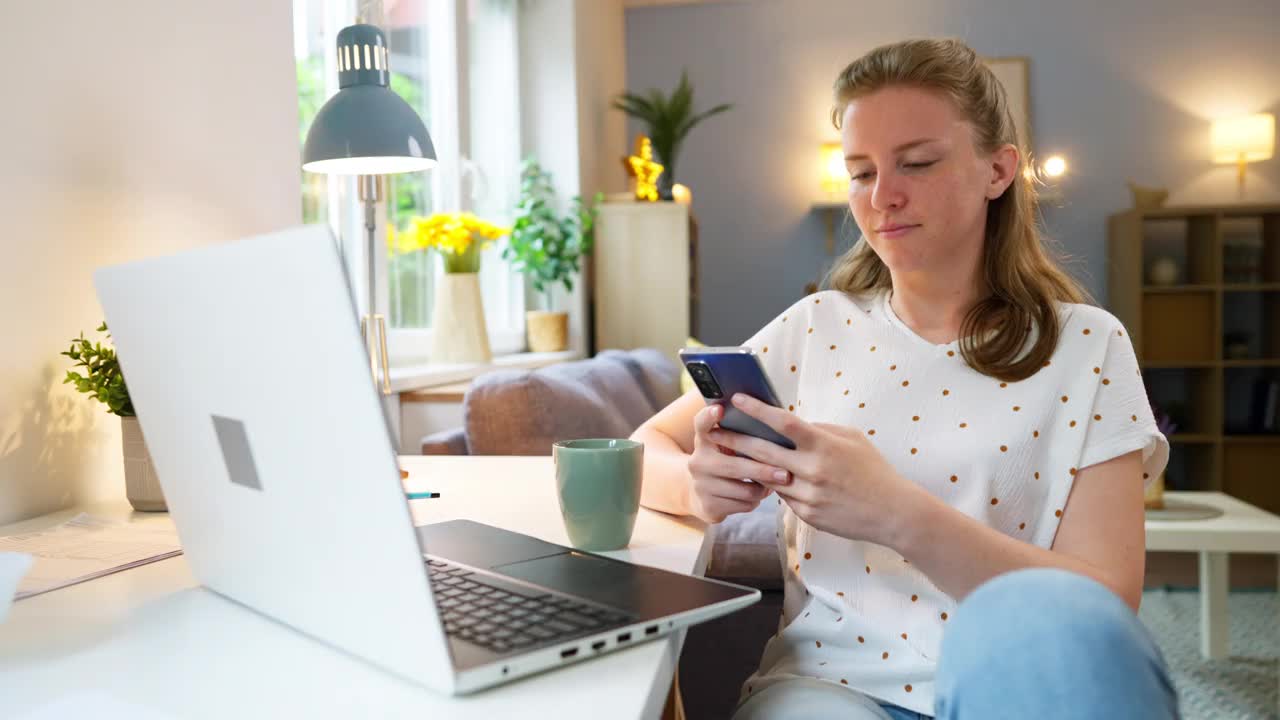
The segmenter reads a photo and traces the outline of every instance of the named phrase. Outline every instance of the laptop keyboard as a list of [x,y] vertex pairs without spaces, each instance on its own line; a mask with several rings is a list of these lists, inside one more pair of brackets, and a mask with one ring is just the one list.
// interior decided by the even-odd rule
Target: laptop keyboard
[[498,652],[507,652],[555,642],[610,627],[626,624],[632,616],[601,606],[585,603],[566,596],[556,595],[477,573],[467,568],[429,557],[427,561],[433,591],[446,634]]

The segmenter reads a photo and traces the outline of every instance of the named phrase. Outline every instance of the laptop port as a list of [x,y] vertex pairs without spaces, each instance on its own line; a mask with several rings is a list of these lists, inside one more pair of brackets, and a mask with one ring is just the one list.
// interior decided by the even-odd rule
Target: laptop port
[[628,642],[631,638],[631,633],[627,632],[628,633],[622,633],[617,636],[617,641],[620,643]]
[[594,651],[598,651],[602,649],[606,646],[606,641],[601,640],[596,642],[592,644],[592,648]]
[[645,631],[646,636],[653,635],[657,633],[659,629],[657,625],[653,625],[646,628]]
[[572,657],[577,654],[579,648],[573,647],[563,650],[560,655],[562,659],[567,659]]

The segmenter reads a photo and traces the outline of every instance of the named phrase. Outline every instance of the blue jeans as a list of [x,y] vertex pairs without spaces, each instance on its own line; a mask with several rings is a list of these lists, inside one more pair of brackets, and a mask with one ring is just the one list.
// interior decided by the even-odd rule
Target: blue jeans
[[[1160,651],[1131,609],[1115,594],[1092,579],[1060,570],[1039,568],[1013,572],[992,579],[975,590],[959,606],[943,640],[935,681],[935,710],[938,720],[997,720],[1003,718],[1045,720],[1092,720],[1099,717],[1158,719],[1178,718],[1177,697]],[[855,692],[817,680],[801,679],[769,686],[739,708],[734,720],[829,717],[901,720],[920,720],[928,716],[891,705],[879,704]]]

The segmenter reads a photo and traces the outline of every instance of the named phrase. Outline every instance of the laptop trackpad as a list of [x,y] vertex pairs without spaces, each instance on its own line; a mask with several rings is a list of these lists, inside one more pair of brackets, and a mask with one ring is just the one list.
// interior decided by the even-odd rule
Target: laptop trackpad
[[573,552],[569,552],[551,556],[494,567],[493,570],[505,575],[623,609],[637,610],[637,601],[644,597],[640,581],[643,570],[637,566]]

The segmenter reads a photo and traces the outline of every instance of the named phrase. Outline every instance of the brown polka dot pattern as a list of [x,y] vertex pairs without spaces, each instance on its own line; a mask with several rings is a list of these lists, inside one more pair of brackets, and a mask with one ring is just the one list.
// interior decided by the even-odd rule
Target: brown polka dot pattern
[[967,423],[963,422],[962,421],[959,425],[959,428],[963,429],[967,427]]
[[948,618],[948,613],[944,612],[942,612],[940,616],[943,621],[946,621]]
[[1063,514],[1061,509],[1057,509],[1059,510],[1055,510],[1055,517],[1060,518],[1061,518]]
[[902,387],[906,387],[909,386],[909,381],[904,380],[902,383]]
[[808,560],[812,559],[812,555],[811,552],[806,552],[804,555],[804,560]]
[[950,480],[952,483],[956,483],[958,481],[958,477],[955,475],[950,475]]
[[942,391],[942,395],[947,397],[950,393],[949,389],[943,389]]
[[912,602],[917,602],[918,600],[918,595],[914,594],[910,597]]
[[797,368],[797,366],[793,364],[793,365],[790,366],[790,370],[792,373],[796,372]]
[[821,641],[815,641],[816,647],[821,649],[822,645]]
[[1083,330],[1083,334],[1085,335],[1089,335],[1091,332],[1091,330],[1087,328]]
[[860,402],[858,406],[859,409],[861,409],[865,408],[865,402]]
[[886,651],[887,652],[883,652],[882,657],[883,660],[887,660],[890,654]]
[[857,638],[859,643],[865,644],[865,638],[862,636],[858,636],[858,638]]
[[907,683],[904,687],[905,691],[909,693],[912,692],[912,685],[908,684]]
[[954,357],[955,353],[954,351],[948,350],[947,355],[949,357]]

